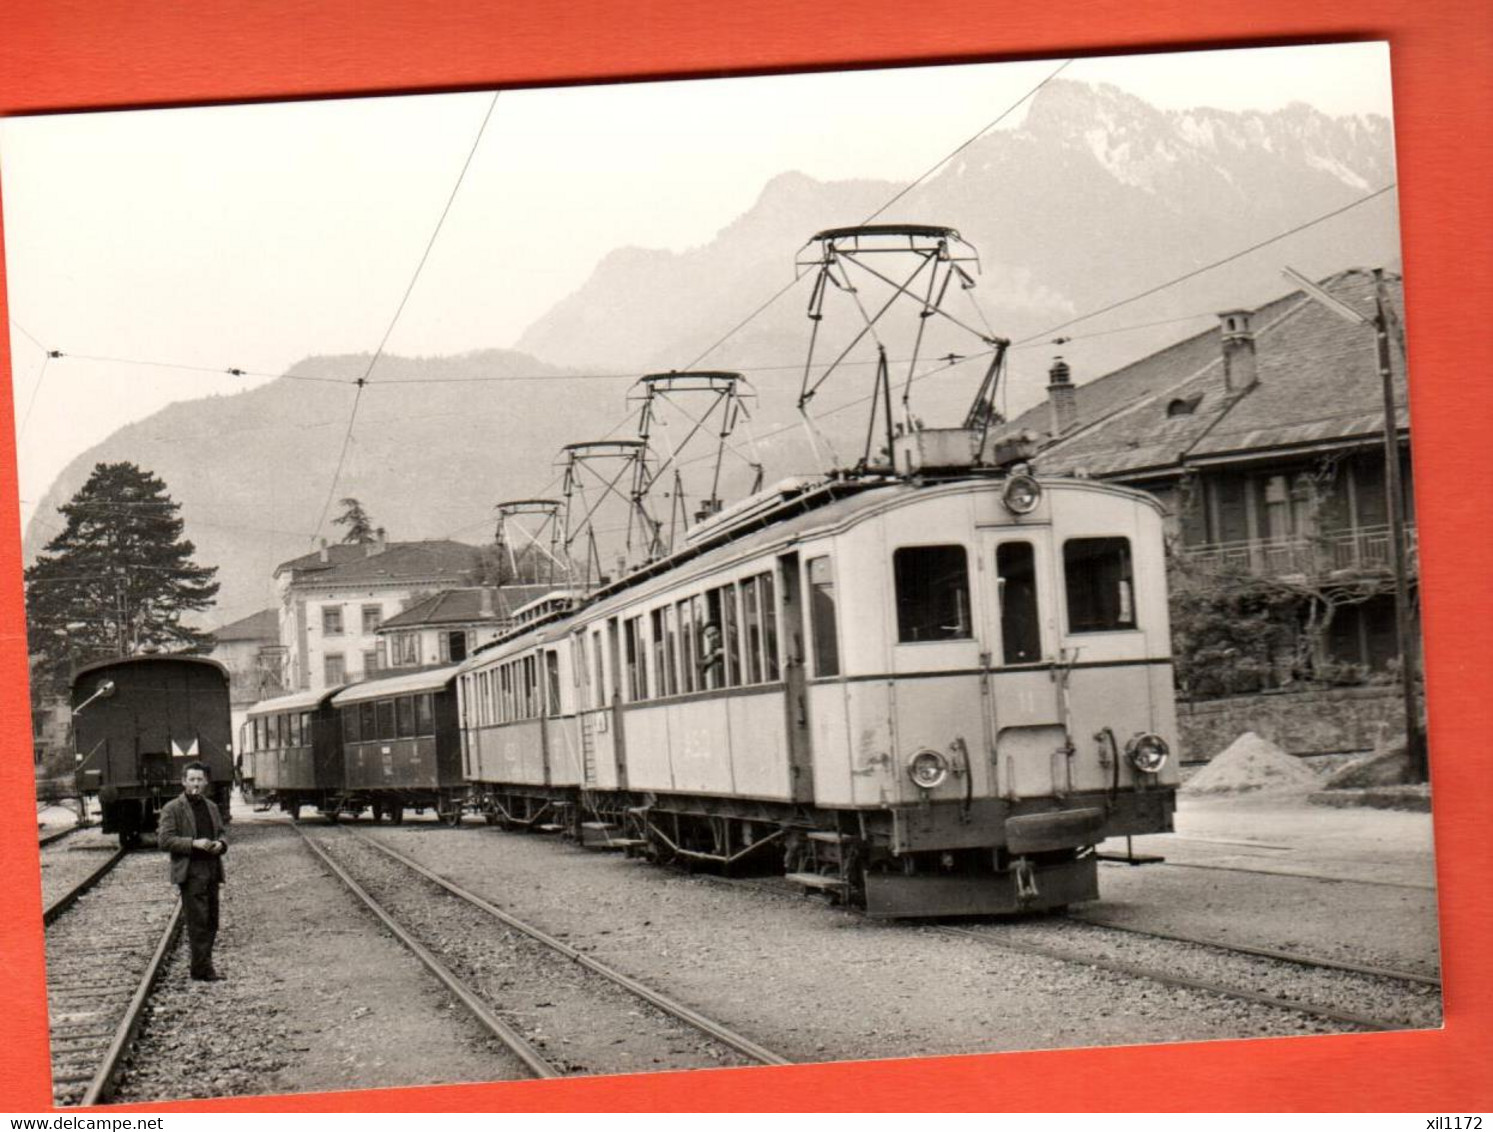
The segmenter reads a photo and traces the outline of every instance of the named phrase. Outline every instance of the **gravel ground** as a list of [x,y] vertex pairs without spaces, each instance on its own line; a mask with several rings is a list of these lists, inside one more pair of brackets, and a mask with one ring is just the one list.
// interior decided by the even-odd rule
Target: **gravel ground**
[[1313,1006],[1379,1019],[1406,1028],[1437,1028],[1442,1024],[1439,988],[1422,984],[1320,968],[1305,968],[1289,963],[1164,940],[1058,919],[1043,919],[982,926],[976,929],[998,943],[1035,944],[1080,959],[1087,957],[1130,964],[1171,976],[1216,982],[1224,986]]
[[471,986],[564,1074],[616,1073],[746,1065],[753,1062],[523,934],[512,930],[345,831],[323,831],[312,835],[397,921],[435,952],[456,975]]
[[74,833],[40,850],[42,900],[44,909],[73,888],[104,862],[109,854],[119,848],[117,838],[112,835],[106,837],[95,828]]
[[[1303,798],[1179,799],[1177,834],[1135,838],[1136,852],[1163,854],[1170,864],[1135,867],[1108,863],[1100,867],[1101,902],[1083,907],[1083,915],[1121,924],[1432,975],[1439,973],[1439,944],[1430,815],[1374,810],[1330,810],[1312,806]],[[1123,841],[1104,848],[1123,852]]]
[[496,903],[797,1061],[818,1061],[1329,1032],[1333,1027],[1288,1012],[1115,975],[1060,961],[997,952],[974,939],[954,937],[915,924],[875,922],[761,885],[741,886],[662,870],[614,855],[594,853],[551,839],[470,827],[455,831],[412,826],[378,831],[377,836]]
[[[226,981],[200,984],[187,979],[185,943],[178,949],[158,989],[121,1100],[161,1100],[177,1098],[373,1088],[522,1077],[506,1051],[489,1039],[399,943],[372,923],[366,912],[285,825],[235,821],[227,884],[222,888],[222,923],[214,962]],[[165,858],[157,859],[164,885]]]

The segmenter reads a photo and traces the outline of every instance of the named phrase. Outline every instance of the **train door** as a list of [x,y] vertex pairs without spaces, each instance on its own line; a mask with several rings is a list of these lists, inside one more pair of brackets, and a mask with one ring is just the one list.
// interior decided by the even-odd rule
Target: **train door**
[[1050,618],[1052,596],[1048,591],[1044,543],[1027,531],[988,536],[983,545],[984,568],[995,580],[995,601],[987,602],[985,692],[998,792],[1009,798],[1060,795],[1071,789],[1070,753],[1065,705],[1065,671],[1051,662],[1055,629]]
[[798,554],[794,552],[780,557],[780,637],[783,654],[783,673],[792,800],[796,802],[813,802],[814,796],[811,735],[809,727],[806,664],[806,642],[803,601]]

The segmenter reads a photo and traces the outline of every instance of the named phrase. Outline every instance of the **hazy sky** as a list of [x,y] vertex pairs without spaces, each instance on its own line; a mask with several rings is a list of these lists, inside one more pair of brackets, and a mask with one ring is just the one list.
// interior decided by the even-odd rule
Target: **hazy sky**
[[[8,119],[0,123],[8,295],[17,426],[31,409],[18,443],[23,520],[66,462],[119,427],[177,400],[239,390],[268,377],[232,378],[227,368],[274,375],[306,355],[372,351],[384,336],[492,102],[489,93]],[[436,244],[386,347],[388,353],[432,355],[511,345],[528,325],[583,283],[600,257],[620,246],[684,249],[704,243],[751,206],[770,178],[793,168],[818,178],[915,178],[1051,73],[1058,62],[1025,63],[507,92],[501,95]],[[1063,78],[1115,84],[1162,108],[1274,109],[1299,100],[1332,114],[1390,114],[1389,55],[1384,43],[1076,60]],[[42,345],[69,355],[46,363]]]

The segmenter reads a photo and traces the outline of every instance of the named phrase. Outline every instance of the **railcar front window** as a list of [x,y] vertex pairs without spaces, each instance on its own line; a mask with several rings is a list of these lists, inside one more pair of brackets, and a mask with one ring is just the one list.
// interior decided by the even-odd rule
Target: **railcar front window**
[[840,672],[837,633],[837,615],[836,596],[830,557],[823,556],[810,559],[807,564],[809,584],[811,627],[813,639],[814,674],[819,677],[837,676]]
[[996,555],[996,566],[999,585],[1002,646],[1004,664],[1036,663],[1041,657],[1040,627],[1034,549],[1029,542],[1010,542],[999,545]]
[[1128,539],[1120,537],[1071,539],[1064,543],[1064,564],[1069,633],[1078,633],[1136,629],[1133,569]]
[[970,639],[972,635],[967,557],[964,547],[957,544],[898,548],[893,554],[899,642],[906,643]]
[[760,576],[762,618],[764,635],[764,667],[766,680],[770,682],[778,680],[780,675],[778,653],[777,612],[776,606],[774,577],[770,572]]

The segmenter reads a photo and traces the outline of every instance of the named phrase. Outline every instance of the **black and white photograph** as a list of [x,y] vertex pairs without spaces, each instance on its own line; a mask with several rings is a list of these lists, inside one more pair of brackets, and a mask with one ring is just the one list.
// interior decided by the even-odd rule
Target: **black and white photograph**
[[1442,1010],[1410,410],[1413,314],[1404,308],[1389,44],[1361,42],[0,118],[0,155],[54,1102],[80,1105],[1439,1028]]

